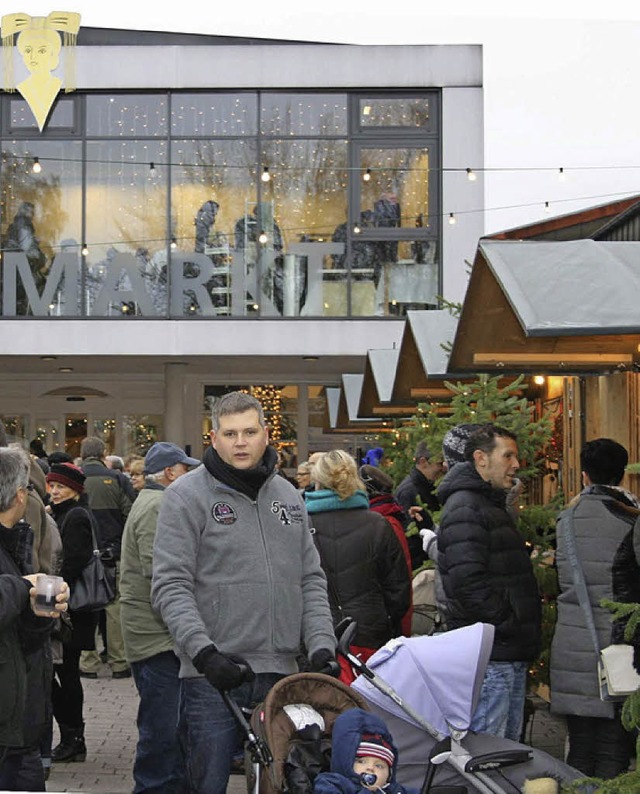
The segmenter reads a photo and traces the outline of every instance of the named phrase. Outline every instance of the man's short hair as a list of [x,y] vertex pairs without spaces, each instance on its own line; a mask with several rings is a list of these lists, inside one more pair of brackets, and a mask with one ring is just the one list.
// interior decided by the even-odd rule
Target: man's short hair
[[124,472],[124,462],[121,456],[114,455],[109,455],[104,459],[110,463],[113,470],[118,470]]
[[250,394],[243,392],[236,391],[225,394],[214,403],[212,411],[212,427],[214,431],[218,431],[221,417],[233,414],[244,413],[250,410],[256,410],[258,413],[260,427],[265,427],[265,421],[264,412],[262,406],[258,400]]
[[608,438],[599,438],[585,443],[580,454],[581,470],[587,474],[592,483],[604,485],[618,485],[624,477],[625,469],[628,463],[628,453],[624,446]]
[[487,454],[491,454],[495,447],[497,438],[507,438],[511,439],[517,443],[517,437],[510,431],[500,426],[490,423],[481,426],[470,435],[465,446],[464,456],[466,461],[473,462],[474,458],[474,452],[479,449]]
[[0,512],[4,512],[10,508],[15,498],[17,491],[21,488],[26,488],[29,482],[29,458],[22,449],[0,448]]
[[416,462],[421,458],[425,458],[427,461],[431,459],[432,454],[430,449],[425,441],[420,441],[416,446],[414,458]]
[[82,441],[81,446],[80,455],[83,460],[90,458],[104,459],[106,448],[105,443],[99,437],[87,437]]

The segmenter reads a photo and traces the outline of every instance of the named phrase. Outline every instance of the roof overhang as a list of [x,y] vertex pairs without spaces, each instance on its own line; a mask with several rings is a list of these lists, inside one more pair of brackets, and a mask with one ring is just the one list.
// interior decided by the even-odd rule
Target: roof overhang
[[480,241],[449,363],[450,371],[497,372],[501,371],[556,373],[562,374],[610,371],[633,368],[640,359],[640,314],[637,297],[640,293],[640,243],[579,241],[568,242],[540,242]]

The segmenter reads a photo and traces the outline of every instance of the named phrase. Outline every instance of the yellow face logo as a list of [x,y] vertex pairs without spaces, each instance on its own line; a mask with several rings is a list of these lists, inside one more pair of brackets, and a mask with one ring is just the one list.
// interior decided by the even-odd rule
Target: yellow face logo
[[[32,17],[22,13],[3,16],[1,22],[2,42],[5,58],[5,90],[10,91],[16,90],[23,96],[33,113],[39,128],[42,132],[54,102],[62,87],[62,80],[51,72],[57,68],[63,46],[65,50],[65,91],[69,92],[75,88],[74,67],[75,63],[74,48],[80,22],[80,15],[72,12],[53,12],[47,17]],[[29,75],[14,86],[13,63],[10,51],[14,46],[14,38],[17,33],[16,46]]]

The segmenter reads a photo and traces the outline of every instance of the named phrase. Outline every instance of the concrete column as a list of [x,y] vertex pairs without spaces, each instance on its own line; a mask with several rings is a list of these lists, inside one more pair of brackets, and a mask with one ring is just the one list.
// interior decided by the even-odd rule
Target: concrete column
[[202,425],[201,425],[203,401],[203,394],[204,390],[203,385],[199,379],[187,379],[185,384],[184,399],[185,410],[184,414],[185,418],[185,444],[191,445],[191,456],[201,459],[203,442],[202,441]]
[[298,384],[298,391],[297,431],[297,458],[298,464],[308,459],[309,455],[309,448],[308,444],[309,432],[309,416],[308,393],[308,386],[305,384]]
[[184,398],[185,388],[185,376],[187,368],[187,363],[166,363],[164,368],[165,380],[164,394],[165,398],[165,425],[164,440],[172,442],[183,448],[185,442],[185,402]]

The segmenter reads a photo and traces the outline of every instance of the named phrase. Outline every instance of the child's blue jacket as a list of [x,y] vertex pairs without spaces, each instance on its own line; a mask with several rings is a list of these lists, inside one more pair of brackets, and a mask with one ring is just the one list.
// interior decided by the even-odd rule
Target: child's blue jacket
[[368,794],[369,790],[364,788],[353,768],[356,752],[363,735],[379,735],[393,748],[394,760],[389,782],[384,789],[385,794],[415,794],[415,790],[404,788],[395,781],[398,753],[391,735],[382,719],[376,715],[358,708],[354,708],[342,713],[335,721],[332,733],[332,750],[331,771],[317,776],[314,785],[314,794]]

